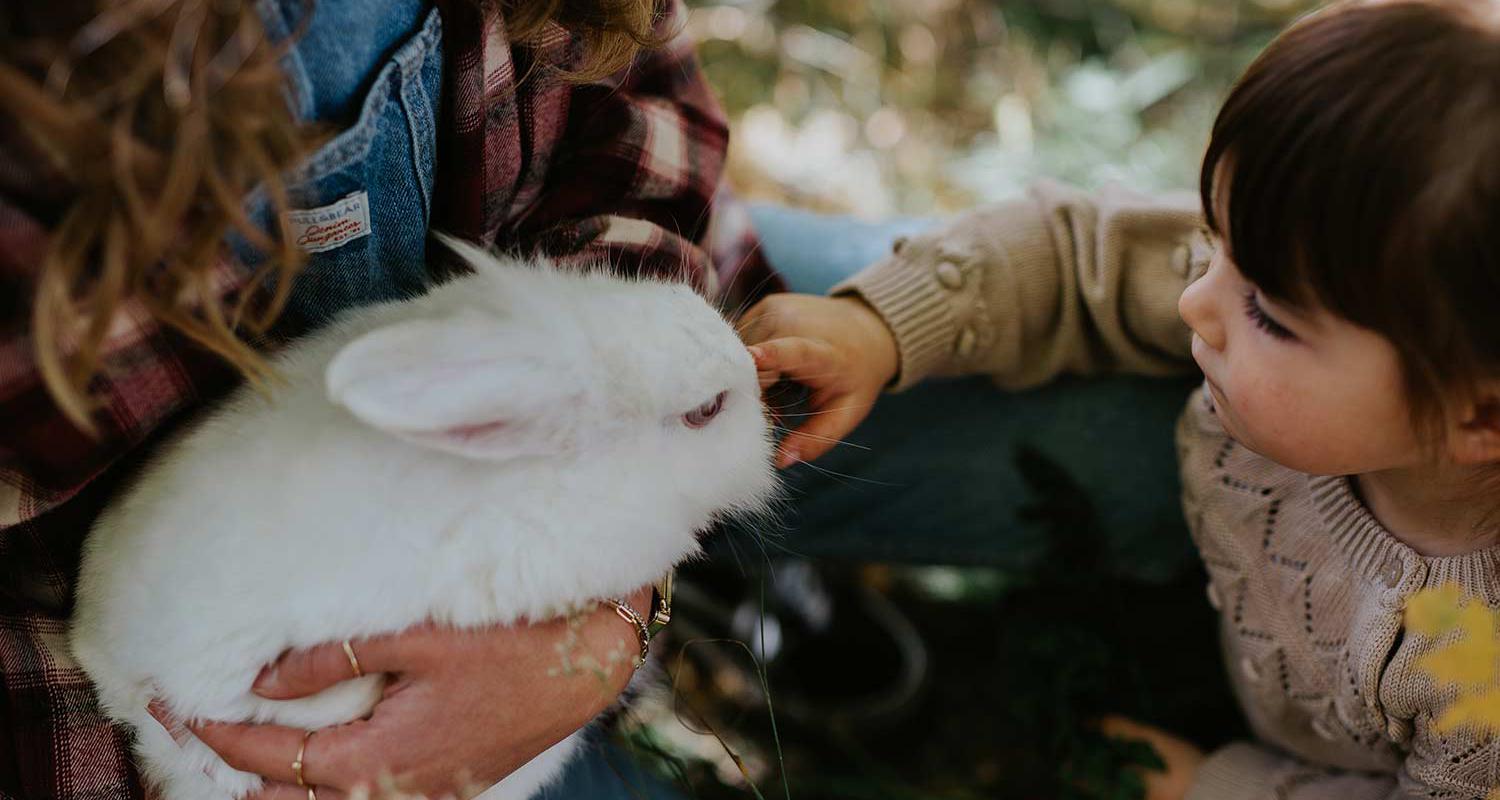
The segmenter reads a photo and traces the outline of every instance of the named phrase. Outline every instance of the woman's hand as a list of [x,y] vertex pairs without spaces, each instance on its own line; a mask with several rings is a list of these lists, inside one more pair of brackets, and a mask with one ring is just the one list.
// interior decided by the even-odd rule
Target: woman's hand
[[800,460],[813,460],[828,451],[867,416],[880,392],[898,374],[898,350],[893,334],[876,312],[856,296],[828,298],[814,295],[778,294],[769,296],[750,309],[740,321],[740,334],[754,356],[763,388],[785,377],[809,387],[811,412],[782,442],[777,467],[785,467]]
[[1165,764],[1165,771],[1146,771],[1143,776],[1147,791],[1147,800],[1183,800],[1195,779],[1196,773],[1206,757],[1202,750],[1192,743],[1157,728],[1139,723],[1124,717],[1111,716],[1100,720],[1100,731],[1113,738],[1144,741],[1152,746]]
[[[567,620],[462,631],[428,625],[351,643],[364,672],[388,674],[386,690],[367,719],[316,731],[305,743],[303,779],[316,788],[319,800],[341,800],[358,785],[371,786],[384,776],[393,776],[402,791],[433,797],[455,794],[468,787],[486,788],[581,727],[611,704],[630,679],[639,645],[635,631],[607,605],[587,614],[571,629]],[[263,776],[268,782],[253,800],[306,800],[309,792],[296,786],[292,764],[303,742],[303,730],[273,725],[198,723],[187,727],[232,767]],[[256,680],[255,693],[271,699],[303,698],[354,676],[341,642],[285,654]],[[626,599],[639,613],[649,608],[649,588]],[[565,655],[576,668],[559,675]]]

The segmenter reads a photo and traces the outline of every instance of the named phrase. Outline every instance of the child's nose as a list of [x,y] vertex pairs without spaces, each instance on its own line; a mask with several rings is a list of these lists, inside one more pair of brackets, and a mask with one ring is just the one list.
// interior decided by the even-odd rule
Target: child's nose
[[1220,350],[1224,347],[1225,334],[1221,314],[1216,301],[1214,268],[1188,285],[1180,297],[1178,305],[1179,315],[1195,334],[1214,350]]

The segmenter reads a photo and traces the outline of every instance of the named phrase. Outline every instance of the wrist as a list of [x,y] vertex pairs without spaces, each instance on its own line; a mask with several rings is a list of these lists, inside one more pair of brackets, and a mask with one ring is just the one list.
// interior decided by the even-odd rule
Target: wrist
[[850,310],[860,329],[861,350],[868,368],[879,378],[879,385],[883,388],[889,386],[899,373],[899,351],[894,332],[871,304],[857,294],[843,294],[832,299],[843,304]]

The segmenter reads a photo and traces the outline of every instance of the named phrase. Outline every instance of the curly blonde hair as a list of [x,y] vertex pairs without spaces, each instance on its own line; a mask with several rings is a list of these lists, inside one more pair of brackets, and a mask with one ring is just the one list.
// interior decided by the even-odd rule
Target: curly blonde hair
[[[253,383],[263,385],[272,373],[253,343],[281,313],[303,257],[282,222],[267,233],[245,215],[242,198],[254,187],[263,186],[277,221],[288,204],[283,176],[310,152],[324,134],[297,121],[288,105],[278,59],[296,36],[278,44],[267,39],[251,0],[50,0],[45,3],[15,3],[0,11],[0,81],[0,146],[26,151],[11,156],[60,186],[61,204],[39,268],[30,319],[34,356],[41,377],[58,406],[77,427],[93,432],[88,384],[100,368],[103,343],[116,314],[127,301],[140,303],[154,318],[228,361]],[[504,15],[513,43],[527,45],[553,22],[583,38],[587,55],[565,78],[590,81],[626,67],[642,47],[658,46],[656,7],[651,0],[486,0]],[[244,290],[222,299],[211,275],[232,230],[267,256]]]

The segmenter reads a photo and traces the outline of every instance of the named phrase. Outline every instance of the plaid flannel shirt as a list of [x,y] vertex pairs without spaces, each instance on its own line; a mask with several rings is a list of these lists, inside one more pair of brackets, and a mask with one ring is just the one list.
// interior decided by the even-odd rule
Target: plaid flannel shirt
[[[581,51],[579,40],[554,26],[535,46],[511,47],[501,18],[476,3],[440,0],[445,58],[432,227],[505,248],[542,251],[565,262],[605,262],[622,271],[677,276],[732,303],[780,286],[758,253],[745,214],[716,199],[727,141],[726,118],[707,86],[686,38],[642,55],[631,69],[610,79],[580,84],[522,78],[534,61],[573,63]],[[123,473],[175,422],[233,388],[239,380],[224,364],[155,322],[138,304],[126,304],[106,341],[104,366],[91,387],[102,402],[97,440],[80,433],[63,418],[42,385],[32,357],[25,312],[48,234],[26,158],[0,151],[0,799],[143,798],[124,733],[103,719],[88,681],[66,652],[67,621],[83,535]],[[217,267],[219,283],[227,292],[243,284],[247,270],[228,260]],[[680,25],[684,9],[674,1],[665,25]]]

